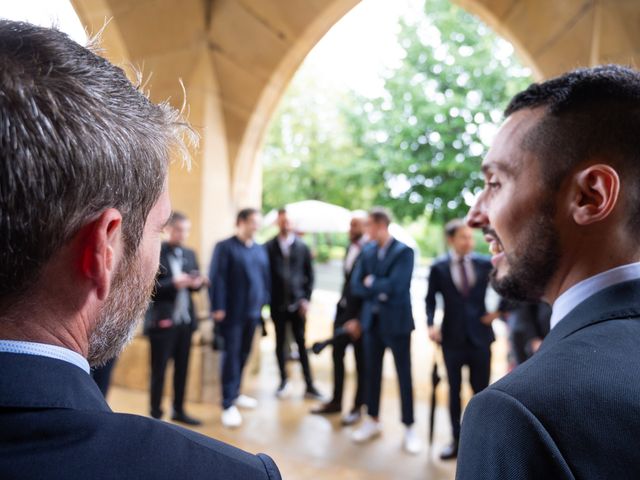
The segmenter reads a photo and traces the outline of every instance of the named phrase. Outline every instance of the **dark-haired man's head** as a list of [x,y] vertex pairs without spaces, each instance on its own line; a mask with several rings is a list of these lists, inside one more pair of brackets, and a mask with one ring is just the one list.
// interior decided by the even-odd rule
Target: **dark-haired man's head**
[[249,241],[253,241],[256,233],[260,227],[260,214],[258,210],[253,208],[246,208],[239,211],[236,218],[237,235],[242,240],[246,242]]
[[366,225],[369,238],[380,245],[384,245],[388,240],[390,236],[389,229],[391,222],[391,215],[385,208],[379,207],[375,207],[369,211]]
[[494,266],[493,283],[498,293],[518,299],[533,299],[543,297],[550,302],[577,281],[618,265],[632,261],[638,250],[633,241],[640,232],[640,143],[637,134],[640,128],[640,74],[632,69],[614,65],[577,70],[540,84],[534,84],[514,97],[505,112],[507,117],[483,163],[485,188],[469,215],[469,225],[483,229],[492,249]]
[[190,234],[191,228],[191,222],[187,216],[181,212],[173,211],[167,224],[168,242],[171,245],[175,247],[181,247],[184,245]]
[[464,220],[460,219],[453,219],[445,224],[445,234],[448,245],[458,255],[462,257],[471,253],[475,247],[475,242],[472,229],[468,226]]
[[293,226],[287,211],[285,208],[280,208],[278,211],[276,223],[278,227],[279,231],[279,235],[283,236],[287,236],[293,232]]
[[[62,315],[60,321],[46,327],[55,334],[69,329],[74,319],[81,322],[79,340],[58,339],[58,343],[77,350],[95,364],[102,362],[119,350],[145,306],[157,268],[160,234],[170,212],[166,181],[169,158],[175,147],[181,148],[183,126],[177,113],[167,105],[157,105],[149,101],[126,77],[123,71],[58,31],[0,19],[0,195],[0,315],[13,321],[0,320],[0,335],[23,339],[55,341],[24,311],[25,305],[45,310],[45,301],[52,314]],[[65,311],[51,312],[53,305]],[[73,297],[60,298],[73,291]]]
[[359,242],[365,234],[367,218],[366,212],[362,211],[357,211],[353,213],[350,223],[349,230],[349,236],[350,242],[355,243]]

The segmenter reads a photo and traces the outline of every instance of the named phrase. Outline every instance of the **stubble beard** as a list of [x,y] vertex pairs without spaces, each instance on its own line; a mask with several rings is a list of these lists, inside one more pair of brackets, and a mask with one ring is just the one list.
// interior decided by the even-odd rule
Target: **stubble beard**
[[115,274],[112,282],[110,294],[101,311],[95,328],[89,337],[89,344],[88,361],[92,367],[100,366],[120,354],[126,345],[133,339],[137,325],[146,312],[155,283],[155,271],[150,278],[145,274],[139,255],[134,254],[122,262]]
[[560,251],[559,234],[553,223],[554,211],[553,204],[548,202],[530,219],[520,233],[521,240],[512,253],[504,255],[509,267],[509,271],[503,278],[498,278],[496,268],[492,272],[490,278],[493,289],[501,296],[515,301],[539,301],[543,295],[550,281],[557,271],[561,255]]

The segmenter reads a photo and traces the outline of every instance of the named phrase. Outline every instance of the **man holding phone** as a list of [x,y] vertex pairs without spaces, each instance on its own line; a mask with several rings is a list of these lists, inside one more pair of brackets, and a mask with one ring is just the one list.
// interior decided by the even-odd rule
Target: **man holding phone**
[[147,332],[150,340],[151,352],[151,374],[150,415],[155,418],[161,418],[163,413],[161,407],[166,367],[170,358],[174,360],[174,395],[172,420],[191,425],[200,425],[200,421],[186,414],[183,407],[188,368],[192,334],[197,327],[197,320],[194,311],[191,293],[199,290],[206,284],[206,278],[200,274],[195,252],[183,246],[190,234],[191,222],[183,213],[173,212],[167,225],[168,241],[163,243],[161,248],[160,265],[156,288],[148,317]]

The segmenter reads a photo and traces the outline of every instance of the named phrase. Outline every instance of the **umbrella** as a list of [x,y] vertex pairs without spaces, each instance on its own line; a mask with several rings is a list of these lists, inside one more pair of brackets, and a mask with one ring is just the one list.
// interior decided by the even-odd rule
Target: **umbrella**
[[[348,232],[352,214],[348,209],[328,203],[315,200],[306,200],[289,204],[285,206],[289,218],[295,231],[305,233],[317,233]],[[264,219],[264,225],[270,225],[274,223],[277,217],[277,211],[273,210],[266,215]]]
[[437,346],[434,352],[433,363],[432,376],[431,374],[432,385],[431,404],[430,408],[429,431],[429,442],[430,446],[433,442],[434,426],[435,419],[436,397],[436,391],[437,387],[441,380],[441,378],[438,372],[438,366],[437,357],[438,351]]

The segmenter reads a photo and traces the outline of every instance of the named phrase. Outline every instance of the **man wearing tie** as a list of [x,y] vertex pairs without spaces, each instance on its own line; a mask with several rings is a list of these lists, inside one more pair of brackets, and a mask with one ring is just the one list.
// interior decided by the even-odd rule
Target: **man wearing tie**
[[173,212],[168,222],[167,229],[169,237],[167,242],[163,242],[160,255],[160,266],[156,288],[148,317],[147,331],[151,348],[151,372],[150,413],[153,418],[162,418],[161,403],[167,364],[171,358],[174,362],[174,395],[172,420],[191,425],[200,425],[200,421],[186,414],[183,407],[187,377],[192,334],[198,326],[190,293],[200,290],[205,283],[205,278],[200,274],[197,260],[194,251],[185,247],[184,244],[190,233],[191,223],[183,213]]
[[[489,385],[491,352],[490,347],[494,339],[491,323],[497,314],[487,314],[485,298],[492,266],[489,259],[473,253],[475,245],[472,231],[462,220],[456,219],[446,224],[445,232],[450,251],[447,255],[435,261],[430,270],[426,303],[428,329],[431,340],[442,345],[443,353],[449,384],[449,407],[454,441],[439,456],[444,460],[456,458],[460,433],[461,402],[460,398],[461,378],[461,370],[464,365],[468,365],[470,370],[470,381],[473,391],[477,393]],[[444,315],[440,330],[434,325],[437,293],[441,295],[444,303]]]
[[359,444],[380,436],[382,430],[379,419],[379,413],[384,351],[388,348],[392,351],[399,381],[402,411],[402,422],[406,427],[403,447],[408,453],[417,454],[421,449],[421,444],[413,426],[413,392],[411,370],[410,341],[414,325],[411,305],[410,288],[414,263],[414,254],[412,249],[394,238],[389,232],[390,216],[383,208],[375,208],[368,214],[367,227],[370,239],[374,242],[364,249],[351,277],[351,286],[353,294],[363,299],[361,317],[367,376],[367,389],[366,402],[368,409],[368,415],[358,429],[353,432],[352,440]]

